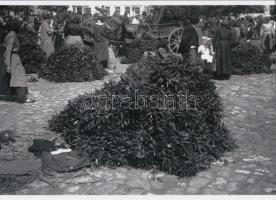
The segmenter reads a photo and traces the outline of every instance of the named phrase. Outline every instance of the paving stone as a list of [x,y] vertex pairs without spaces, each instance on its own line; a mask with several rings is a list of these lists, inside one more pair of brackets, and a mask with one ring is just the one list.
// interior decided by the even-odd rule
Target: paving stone
[[36,189],[32,191],[29,191],[28,195],[29,194],[32,193],[30,194],[41,195],[48,195],[50,190],[50,188],[48,187],[42,187],[40,190]]
[[188,193],[194,194],[198,192],[198,188],[192,187],[188,187],[187,190]]
[[115,195],[123,195],[128,193],[130,191],[127,191],[127,188],[122,186],[120,186],[120,187],[113,191],[112,194]]
[[28,185],[31,187],[32,187],[36,188],[49,186],[50,185],[46,183],[41,181],[36,181]]
[[118,185],[123,184],[125,184],[126,180],[127,179],[116,179],[118,178],[114,179],[108,180],[109,183]]
[[234,171],[241,174],[248,174],[246,175],[250,174],[250,171],[246,170],[242,170],[238,169]]
[[259,176],[263,176],[263,173],[259,172],[254,172],[254,175]]
[[128,194],[133,195],[138,195],[147,194],[145,193],[147,192],[142,189],[135,189],[131,190]]
[[217,175],[225,178],[225,177],[229,176],[229,171],[227,170],[222,170],[218,172],[217,171]]
[[207,195],[223,195],[227,194],[227,192],[214,189],[210,188],[206,188],[206,190],[205,188],[203,193]]
[[168,190],[166,192],[167,195],[178,195],[185,194],[185,191],[182,189],[183,190],[175,188],[174,189]]
[[266,188],[263,190],[267,193],[275,193],[276,191],[276,187],[274,188]]
[[164,178],[166,175],[167,174],[163,172],[159,172],[155,174],[154,177],[157,178]]
[[276,175],[273,173],[271,173],[268,175],[271,179],[276,180]]
[[223,157],[222,160],[225,160],[229,163],[233,163],[234,161],[233,157]]
[[127,178],[127,175],[123,173],[117,172],[115,172],[116,177],[119,179],[123,179],[123,180]]
[[74,186],[67,188],[67,191],[70,193],[74,193],[78,191],[80,187],[81,186]]
[[176,185],[178,185],[185,188],[187,187],[187,183],[184,182],[180,182]]
[[202,178],[212,179],[213,178],[212,173],[208,171],[203,171],[205,172],[201,172],[196,175],[199,177],[204,177]]
[[252,178],[249,178],[247,181],[248,183],[253,184],[256,182],[256,179]]
[[95,194],[100,195],[107,195],[112,194],[116,191],[119,186],[115,184],[105,183],[103,184],[99,187],[95,188],[91,188],[91,190],[93,189]]
[[242,159],[246,162],[257,162],[270,161],[271,159],[272,158],[261,156],[251,156],[248,158]]
[[68,184],[61,183],[60,185],[59,183],[59,188],[64,188],[68,186]]
[[29,188],[24,188],[26,189],[23,189],[20,191],[21,192],[16,194],[28,194],[30,190]]
[[161,190],[159,189],[164,189],[165,185],[165,183],[163,182],[157,181],[159,180],[155,180],[150,182],[152,184],[150,184],[152,189],[156,189]]
[[250,169],[255,168],[258,166],[255,164],[250,164],[248,165],[243,165],[242,168],[247,169],[248,168],[252,168]]
[[145,190],[150,190],[150,183],[145,181],[143,181],[137,177],[137,179],[132,179],[127,181],[126,184],[126,185],[130,187],[137,188],[137,187],[139,188],[143,188]]
[[151,171],[146,171],[141,173],[141,177],[144,181],[148,181],[153,179],[154,176],[153,175]]
[[217,178],[215,184],[220,185],[228,184],[227,183],[227,179],[226,181],[224,178]]
[[198,188],[205,186],[209,181],[208,179],[204,178],[198,178],[196,177],[192,179],[189,184],[189,187]]
[[218,160],[218,161],[213,162],[212,165],[219,166],[221,167],[225,165],[225,162],[223,161]]
[[230,183],[229,183],[226,188],[228,192],[229,191],[232,192],[237,190],[238,189],[237,186],[238,183],[234,182]]
[[270,173],[270,171],[266,169],[255,169],[255,171],[263,173]]

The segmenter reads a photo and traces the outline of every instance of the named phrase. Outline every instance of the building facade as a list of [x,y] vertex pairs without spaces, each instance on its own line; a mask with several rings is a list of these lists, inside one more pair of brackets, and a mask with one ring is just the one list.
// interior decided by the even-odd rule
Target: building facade
[[145,12],[150,13],[151,8],[150,6],[134,5],[123,5],[125,6],[119,5],[115,5],[99,6],[91,5],[88,5],[84,6],[70,6],[69,10],[75,13],[84,14],[89,14],[93,15],[100,12],[95,8],[97,7],[105,9],[108,16],[117,15],[123,15],[126,13],[127,13],[129,17],[140,15],[145,11]]

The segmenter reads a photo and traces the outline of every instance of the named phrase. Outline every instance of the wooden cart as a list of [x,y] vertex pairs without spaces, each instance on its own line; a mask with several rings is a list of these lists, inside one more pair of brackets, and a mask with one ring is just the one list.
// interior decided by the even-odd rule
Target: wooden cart
[[[182,30],[178,24],[145,24],[143,28],[147,30],[142,30],[148,32],[153,39],[167,39],[168,41],[168,48],[170,52],[171,53],[175,55],[179,56],[179,52],[178,51],[182,36]],[[135,24],[136,25],[129,24],[131,25],[127,25],[127,30],[133,33],[134,37],[138,37],[138,34],[139,36],[141,30],[138,30],[138,23],[137,25]]]

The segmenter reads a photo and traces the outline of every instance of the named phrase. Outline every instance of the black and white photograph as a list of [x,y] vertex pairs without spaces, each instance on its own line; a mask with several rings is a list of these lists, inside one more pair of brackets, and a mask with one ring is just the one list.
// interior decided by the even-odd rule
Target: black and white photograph
[[275,1],[251,1],[256,4],[239,1],[218,1],[214,4],[183,0],[179,1],[49,1],[0,1],[0,196],[45,195],[134,195],[141,197],[152,195],[260,195],[276,195],[276,10]]

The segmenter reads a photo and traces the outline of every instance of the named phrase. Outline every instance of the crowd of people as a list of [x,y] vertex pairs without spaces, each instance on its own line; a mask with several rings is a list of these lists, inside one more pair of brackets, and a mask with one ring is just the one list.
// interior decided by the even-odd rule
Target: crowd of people
[[229,79],[233,73],[232,58],[232,48],[244,42],[259,41],[259,43],[253,43],[263,50],[267,63],[267,68],[269,68],[271,64],[269,60],[271,54],[275,48],[276,40],[275,36],[276,30],[276,23],[271,19],[260,16],[255,19],[251,17],[241,18],[237,18],[225,17],[220,19],[216,17],[213,17],[206,20],[188,17],[183,21],[183,33],[179,49],[178,50],[184,58],[187,57],[191,65],[197,65],[201,61],[201,70],[210,69],[214,71],[215,78],[220,79]]
[[[84,27],[77,14],[71,13],[52,13],[46,12],[41,16],[33,15],[24,18],[17,16],[0,16],[0,60],[1,64],[0,73],[0,99],[8,99],[13,101],[24,102],[32,101],[27,98],[28,91],[24,66],[22,64],[18,53],[20,46],[17,34],[20,30],[23,27],[38,35],[38,43],[41,49],[45,54],[47,58],[57,49],[74,45],[80,45],[85,44],[94,46],[97,61],[106,69],[108,61],[108,46],[107,35],[111,30],[100,16],[97,21],[87,24],[84,32]],[[233,71],[232,60],[232,48],[240,43],[258,39],[260,42],[260,46],[268,60],[276,45],[275,35],[276,25],[274,21],[261,16],[256,18],[248,17],[243,18],[227,17],[220,19],[216,17],[212,17],[208,19],[203,19],[187,17],[181,21],[183,28],[181,41],[178,51],[182,54],[183,58],[188,58],[190,65],[198,66],[200,60],[201,71],[210,70],[214,72],[215,78],[222,79],[229,79]],[[142,17],[139,22],[141,26],[148,23],[151,17],[143,13]],[[139,19],[134,18],[134,21]]]
[[[85,44],[91,45],[88,40],[86,44],[84,32],[79,16],[73,13],[53,13],[45,12],[41,17],[35,16],[30,16],[24,19],[16,15],[2,16],[0,18],[0,60],[1,64],[0,71],[0,100],[14,101],[24,103],[34,101],[27,98],[28,92],[25,69],[20,60],[19,51],[20,46],[18,36],[23,27],[28,30],[38,35],[38,43],[41,49],[45,54],[48,59],[58,48],[65,47],[67,48],[76,45],[81,45]],[[97,22],[89,24],[90,26],[89,32],[91,37],[93,37],[93,44],[95,51],[97,61],[106,68],[108,59],[108,45],[106,37],[107,28],[103,22],[103,20],[99,18]]]

